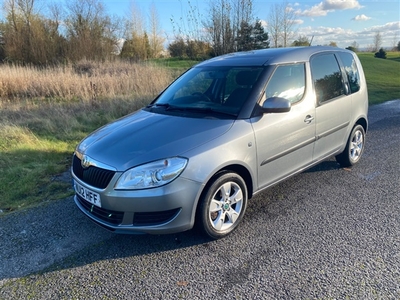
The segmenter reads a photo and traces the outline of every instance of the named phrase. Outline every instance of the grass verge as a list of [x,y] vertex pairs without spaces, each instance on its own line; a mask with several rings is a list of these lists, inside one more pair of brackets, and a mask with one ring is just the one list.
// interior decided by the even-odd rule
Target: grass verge
[[375,58],[373,53],[357,53],[363,66],[367,82],[368,87],[369,101],[371,105],[381,103],[385,101],[396,99],[400,99],[400,52],[388,52],[386,59]]
[[[174,79],[174,72],[154,65],[122,64],[94,64],[85,62],[80,65],[65,68],[40,70],[33,68],[25,68],[4,66],[0,67],[0,81],[2,85],[0,107],[0,215],[35,205],[42,202],[60,199],[72,194],[71,181],[58,179],[69,169],[73,152],[78,142],[90,132],[107,123],[134,111],[146,105]],[[92,89],[96,81],[96,90]]]

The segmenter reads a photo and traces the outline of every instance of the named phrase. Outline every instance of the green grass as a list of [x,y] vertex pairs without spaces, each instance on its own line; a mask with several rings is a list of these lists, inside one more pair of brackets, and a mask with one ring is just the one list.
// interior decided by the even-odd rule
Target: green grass
[[153,59],[148,61],[156,64],[156,65],[165,67],[169,68],[182,69],[184,70],[189,68],[199,63],[199,61],[186,59],[176,58],[162,58],[158,59]]
[[373,53],[358,53],[361,62],[364,70],[368,87],[369,98],[369,102],[371,105],[381,103],[385,101],[396,99],[400,99],[400,52],[387,52],[387,59],[375,58]]
[[73,194],[72,182],[64,179],[63,173],[69,170],[74,149],[81,139],[97,128],[109,122],[140,108],[148,102],[148,100],[139,101],[131,100],[105,100],[94,105],[80,102],[72,104],[67,102],[50,104],[45,102],[31,110],[14,112],[6,109],[0,110],[0,210],[4,212],[0,216],[6,213],[33,206],[40,203],[64,198]]
[[[28,206],[32,204],[51,198],[51,194],[56,190],[58,191],[58,197],[64,197],[71,193],[67,184],[60,182],[54,180],[54,175],[63,172],[67,168],[68,162],[66,158],[71,152],[68,148],[68,142],[52,139],[41,138],[37,136],[28,128],[19,126],[2,124],[0,131],[0,168],[2,171],[0,174],[0,208],[4,211],[10,211]],[[47,173],[50,176],[42,176]]]

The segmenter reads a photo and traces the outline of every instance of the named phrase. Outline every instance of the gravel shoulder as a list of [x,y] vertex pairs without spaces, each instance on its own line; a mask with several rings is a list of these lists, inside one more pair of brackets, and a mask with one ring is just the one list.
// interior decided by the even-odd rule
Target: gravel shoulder
[[340,169],[332,158],[313,168],[259,194],[251,200],[243,222],[238,230],[223,240],[210,242],[199,236],[194,230],[173,235],[149,236],[114,235],[93,224],[75,207],[72,198],[46,203],[32,209],[0,216],[0,299],[73,299],[77,298],[132,299],[203,299],[207,298],[268,299],[390,299],[400,299],[400,99],[370,107],[366,149],[360,163],[352,169]]

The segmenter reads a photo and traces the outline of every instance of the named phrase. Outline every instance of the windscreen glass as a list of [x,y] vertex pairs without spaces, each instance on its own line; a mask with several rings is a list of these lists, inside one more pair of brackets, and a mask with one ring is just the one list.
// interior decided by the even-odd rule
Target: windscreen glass
[[263,68],[259,67],[195,67],[187,72],[177,80],[165,91],[153,105],[155,107],[163,107],[170,110],[181,110],[203,112],[216,112],[234,116],[238,113],[247,99]]

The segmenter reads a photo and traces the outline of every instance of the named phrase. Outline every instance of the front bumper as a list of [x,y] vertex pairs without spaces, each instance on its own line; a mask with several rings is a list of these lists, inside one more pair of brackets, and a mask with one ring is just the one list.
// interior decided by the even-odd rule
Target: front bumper
[[120,174],[117,173],[105,189],[99,189],[87,184],[75,176],[72,171],[73,179],[82,186],[99,194],[101,198],[101,207],[97,207],[76,194],[74,200],[79,209],[94,222],[102,227],[117,233],[144,234],[165,234],[183,231],[191,229],[194,225],[195,213],[198,199],[202,189],[202,184],[194,181],[179,177],[172,182],[164,186],[151,189],[127,191],[114,190],[113,187]]

